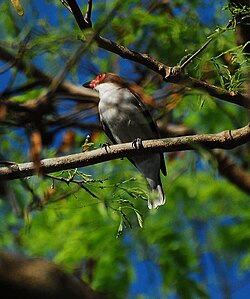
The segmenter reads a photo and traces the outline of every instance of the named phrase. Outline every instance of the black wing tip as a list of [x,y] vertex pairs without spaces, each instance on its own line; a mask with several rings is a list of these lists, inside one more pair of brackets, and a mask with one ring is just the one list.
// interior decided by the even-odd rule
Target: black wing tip
[[166,167],[162,167],[161,170],[162,174],[165,176],[167,176],[167,172]]
[[161,154],[161,171],[164,176],[167,176],[167,173],[165,161],[163,154]]

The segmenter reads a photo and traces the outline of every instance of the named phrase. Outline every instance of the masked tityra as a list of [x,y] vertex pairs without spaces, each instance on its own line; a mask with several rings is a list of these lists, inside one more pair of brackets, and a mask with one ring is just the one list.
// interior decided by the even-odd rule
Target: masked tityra
[[[98,108],[102,125],[105,132],[113,144],[132,142],[138,138],[142,140],[152,139],[156,139],[160,137],[157,128],[156,124],[153,120],[149,112],[145,107],[138,95],[132,91],[128,83],[117,75],[110,73],[104,73],[99,75],[93,80],[82,85],[85,87],[94,89],[99,92],[99,96],[100,100]],[[165,202],[165,197],[160,178],[160,169],[165,176],[166,174],[166,169],[163,154],[157,153],[144,155],[137,155],[129,159],[145,177],[149,185],[150,191],[148,202],[148,208],[151,209],[163,205]]]

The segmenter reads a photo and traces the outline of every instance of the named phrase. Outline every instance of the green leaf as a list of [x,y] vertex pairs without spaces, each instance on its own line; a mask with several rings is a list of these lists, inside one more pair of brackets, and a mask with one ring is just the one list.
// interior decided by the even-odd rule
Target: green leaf
[[143,221],[142,216],[139,211],[135,210],[134,210],[136,214],[139,226],[142,228],[143,228]]
[[122,215],[120,221],[117,231],[116,238],[119,238],[121,235],[123,231],[123,219]]
[[18,15],[23,16],[24,14],[24,10],[22,6],[20,1],[18,0],[11,0],[12,3]]

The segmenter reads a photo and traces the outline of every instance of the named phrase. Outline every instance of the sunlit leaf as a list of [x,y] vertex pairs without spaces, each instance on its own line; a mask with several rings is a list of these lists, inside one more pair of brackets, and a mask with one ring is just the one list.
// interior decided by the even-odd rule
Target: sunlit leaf
[[20,1],[21,0],[11,0],[12,3],[15,9],[19,16],[20,14],[20,16],[24,15],[24,10]]

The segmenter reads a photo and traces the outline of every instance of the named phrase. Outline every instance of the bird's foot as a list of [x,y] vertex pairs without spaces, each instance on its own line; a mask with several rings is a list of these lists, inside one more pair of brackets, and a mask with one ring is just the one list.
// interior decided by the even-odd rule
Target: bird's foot
[[107,141],[107,143],[100,144],[100,147],[105,149],[106,153],[107,152],[109,151],[107,150],[110,146],[110,145]]
[[141,138],[136,138],[134,141],[133,139],[132,146],[133,147],[136,149],[139,149],[143,147],[142,140]]

